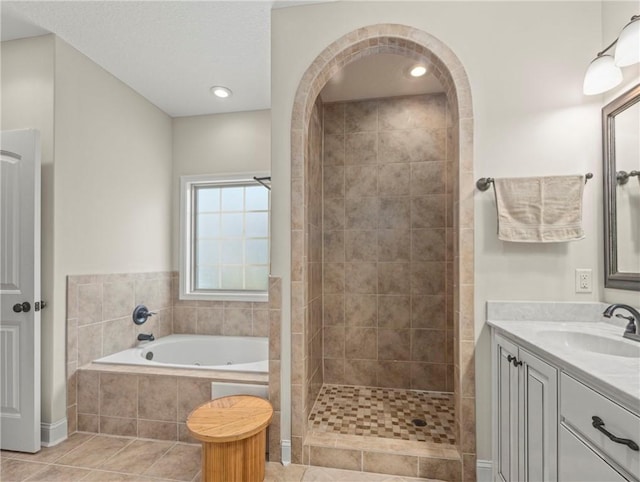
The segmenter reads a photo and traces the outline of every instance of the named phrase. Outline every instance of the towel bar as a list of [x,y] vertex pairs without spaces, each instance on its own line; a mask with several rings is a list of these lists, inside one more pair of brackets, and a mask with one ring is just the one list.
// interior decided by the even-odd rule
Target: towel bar
[[[488,177],[486,178],[481,178],[477,180],[476,185],[477,189],[481,191],[485,191],[489,189],[490,185],[494,183],[494,178]],[[585,184],[588,180],[593,178],[593,173],[588,172],[590,173],[585,174]]]
[[627,183],[630,177],[636,176],[640,177],[640,171],[636,170],[633,170],[629,172],[622,170],[616,173],[616,177],[618,184],[623,185]]

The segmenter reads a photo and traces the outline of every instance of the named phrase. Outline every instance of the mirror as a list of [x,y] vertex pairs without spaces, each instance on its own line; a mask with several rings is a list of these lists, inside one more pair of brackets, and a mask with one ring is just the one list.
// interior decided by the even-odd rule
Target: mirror
[[605,284],[606,288],[613,288],[640,291],[640,84],[611,102],[602,109],[603,139],[605,222]]

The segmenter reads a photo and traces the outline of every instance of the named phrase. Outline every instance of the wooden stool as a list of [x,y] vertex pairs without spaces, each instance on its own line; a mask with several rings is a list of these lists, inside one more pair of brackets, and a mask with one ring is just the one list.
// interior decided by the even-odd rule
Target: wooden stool
[[273,408],[267,400],[249,395],[233,395],[212,400],[197,407],[188,417],[187,426],[192,436],[202,442],[202,482],[263,482],[265,475],[266,430],[273,416]]

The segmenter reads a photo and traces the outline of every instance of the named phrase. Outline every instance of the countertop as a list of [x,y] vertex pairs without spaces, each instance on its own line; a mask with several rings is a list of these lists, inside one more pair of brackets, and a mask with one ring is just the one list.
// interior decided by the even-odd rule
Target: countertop
[[572,374],[597,390],[607,395],[636,414],[640,415],[640,357],[626,357],[586,351],[563,344],[561,340],[553,337],[553,331],[571,331],[596,335],[622,342],[640,350],[640,342],[624,339],[622,335],[624,328],[613,324],[595,321],[577,321],[495,320],[487,319],[488,324],[506,335],[521,346],[567,372]]

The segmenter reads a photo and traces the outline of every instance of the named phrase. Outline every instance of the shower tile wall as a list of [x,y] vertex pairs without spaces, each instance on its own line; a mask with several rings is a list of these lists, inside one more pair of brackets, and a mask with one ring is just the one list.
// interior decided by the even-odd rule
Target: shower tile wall
[[322,341],[322,247],[322,103],[318,98],[312,113],[309,131],[309,168],[310,178],[307,207],[308,211],[307,218],[309,224],[308,257],[307,265],[310,275],[307,279],[307,290],[309,305],[309,321],[308,328],[305,332],[305,342],[307,349],[309,364],[307,374],[306,414],[309,414],[323,383],[322,357],[323,353]]
[[444,93],[324,105],[323,223],[324,311],[324,383],[442,391],[453,391],[453,274],[452,162],[448,162],[447,143],[450,133],[447,128],[447,103]]
[[[312,409],[323,382],[322,357],[323,352],[322,311],[322,164],[322,104],[318,98],[312,112],[308,134],[308,150],[305,157],[304,171],[309,180],[304,191],[302,180],[292,190],[292,202],[300,209],[291,224],[296,228],[292,232],[292,244],[305,247],[303,259],[293,261],[292,286],[292,306],[302,308],[293,308],[292,317],[292,342],[293,358],[302,361],[292,365],[292,452],[294,460],[299,464],[302,460],[302,443],[306,430],[306,421]],[[306,236],[301,229],[304,225]]]

